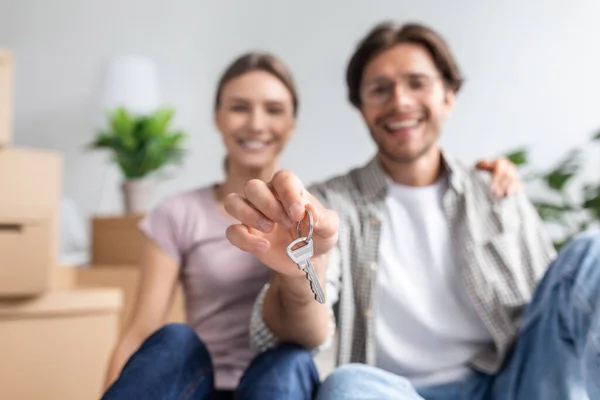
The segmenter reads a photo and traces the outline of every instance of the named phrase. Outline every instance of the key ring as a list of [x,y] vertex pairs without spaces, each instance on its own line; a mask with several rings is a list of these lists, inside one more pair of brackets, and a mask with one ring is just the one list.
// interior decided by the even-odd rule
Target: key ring
[[[305,242],[308,243],[312,238],[314,227],[314,222],[312,213],[307,207],[306,209],[306,213],[308,214],[309,218],[309,230],[308,234],[305,239]],[[302,220],[297,223],[297,231],[299,238],[302,238],[301,224]]]

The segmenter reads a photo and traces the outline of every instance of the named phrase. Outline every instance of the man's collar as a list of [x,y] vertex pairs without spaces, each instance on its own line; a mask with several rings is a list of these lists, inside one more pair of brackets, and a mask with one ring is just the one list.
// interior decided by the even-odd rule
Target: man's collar
[[369,201],[385,197],[387,193],[387,188],[386,173],[380,163],[376,154],[363,168],[358,169],[357,176],[359,187],[359,189],[368,202]]
[[[387,174],[383,168],[377,156],[374,156],[367,164],[358,170],[358,181],[360,189],[364,196],[369,200],[377,198],[382,198],[386,196],[388,187],[387,178]],[[442,165],[448,174],[450,187],[459,194],[463,193],[466,176],[464,169],[460,166],[458,162],[442,150],[441,153],[442,161]]]
[[450,186],[453,190],[459,194],[462,194],[464,191],[465,181],[468,179],[467,174],[463,166],[457,160],[446,153],[442,149],[441,154],[442,160],[442,164],[446,171],[449,177]]

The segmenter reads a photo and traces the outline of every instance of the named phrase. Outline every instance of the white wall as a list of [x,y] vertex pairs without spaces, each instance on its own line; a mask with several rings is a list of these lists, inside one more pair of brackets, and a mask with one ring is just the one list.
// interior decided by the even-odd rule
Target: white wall
[[291,66],[301,90],[301,111],[298,132],[284,158],[284,166],[293,169],[308,183],[346,170],[370,157],[374,148],[361,121],[345,100],[344,74],[346,63],[357,40],[377,21],[389,18],[401,21],[416,20],[431,24],[447,37],[468,79],[443,138],[446,147],[467,162],[524,144],[535,145],[535,163],[546,166],[567,146],[584,141],[600,124],[600,23],[600,1],[594,0],[485,1],[325,0],[284,1],[270,0],[237,1],[157,0],[0,0],[0,44],[10,47],[16,54],[16,144],[61,150],[66,158],[65,193],[76,201],[84,214],[120,211],[119,172],[107,162],[105,154],[84,152],[83,147],[93,136],[92,124],[100,81],[107,61],[117,53],[140,52],[158,61],[164,97],[177,108],[177,123],[192,135],[190,155],[183,170],[160,186],[155,201],[174,191],[208,183],[221,178],[222,142],[212,123],[211,109],[216,79],[226,64],[241,52],[251,49],[265,49],[277,53]]

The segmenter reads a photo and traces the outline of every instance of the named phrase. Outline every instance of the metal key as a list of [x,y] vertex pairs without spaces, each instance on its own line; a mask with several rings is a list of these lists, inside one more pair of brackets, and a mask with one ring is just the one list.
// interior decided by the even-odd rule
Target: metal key
[[[315,296],[315,300],[320,303],[325,303],[325,295],[316,273],[310,260],[314,253],[313,240],[312,242],[313,222],[312,215],[308,209],[306,211],[309,215],[309,233],[307,237],[301,236],[300,223],[298,223],[298,232],[300,237],[291,242],[286,249],[289,258],[298,265],[298,268],[306,273],[306,278],[310,283],[310,287]],[[294,246],[300,244],[303,243],[302,246],[294,250]]]

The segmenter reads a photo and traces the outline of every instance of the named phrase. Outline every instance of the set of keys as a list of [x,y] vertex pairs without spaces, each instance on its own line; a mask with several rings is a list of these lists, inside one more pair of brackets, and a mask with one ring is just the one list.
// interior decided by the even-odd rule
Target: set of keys
[[[298,238],[292,241],[288,246],[286,250],[288,256],[293,262],[297,264],[299,269],[306,273],[306,278],[310,283],[310,287],[314,295],[317,302],[321,303],[325,303],[325,295],[316,273],[311,262],[311,258],[314,254],[314,250],[312,236],[314,228],[314,223],[312,214],[310,210],[306,209],[309,219],[309,230],[307,236],[302,236],[301,225],[301,221],[299,221],[297,226]],[[298,245],[302,245],[295,249],[293,248]]]

